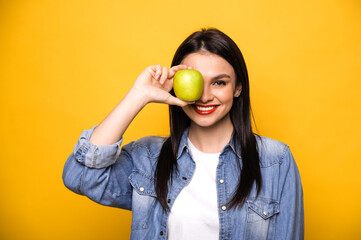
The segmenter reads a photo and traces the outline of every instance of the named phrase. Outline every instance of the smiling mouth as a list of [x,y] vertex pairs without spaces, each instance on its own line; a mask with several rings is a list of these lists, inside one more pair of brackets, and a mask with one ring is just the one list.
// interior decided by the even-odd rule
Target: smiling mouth
[[202,106],[193,104],[192,106],[195,111],[196,112],[201,115],[207,115],[212,113],[220,106],[218,105],[210,105]]

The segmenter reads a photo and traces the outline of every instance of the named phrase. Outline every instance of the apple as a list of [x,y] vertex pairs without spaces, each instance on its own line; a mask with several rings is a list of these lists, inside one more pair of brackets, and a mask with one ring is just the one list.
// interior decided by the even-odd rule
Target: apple
[[176,96],[182,100],[185,101],[194,101],[198,100],[201,96],[203,91],[203,87],[204,81],[202,75],[199,71],[191,69],[184,69],[186,70],[181,70],[177,71],[173,79],[173,88]]

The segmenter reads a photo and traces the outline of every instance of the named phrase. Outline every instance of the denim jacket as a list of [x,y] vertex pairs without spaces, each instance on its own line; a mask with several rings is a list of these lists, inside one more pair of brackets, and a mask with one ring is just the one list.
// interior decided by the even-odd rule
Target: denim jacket
[[[160,151],[165,138],[153,136],[145,137],[124,146],[120,149],[122,139],[118,142],[111,145],[101,146],[93,145],[89,140],[94,128],[83,131],[72,153],[66,161],[63,173],[63,180],[66,187],[78,194],[85,195],[92,200],[103,205],[132,210],[131,239],[135,240],[146,239],[167,239],[167,220],[170,213],[164,211],[157,200],[154,185],[154,172]],[[219,239],[225,240],[236,239],[254,240],[273,239],[282,240],[303,239],[304,230],[303,193],[299,172],[293,157],[287,145],[269,138],[257,136],[257,140],[262,178],[262,188],[257,199],[255,183],[246,202],[241,208],[228,209],[226,205],[237,186],[240,170],[236,161],[241,161],[240,147],[231,140],[224,148],[220,155],[216,173],[219,221]],[[187,140],[188,130],[186,130],[181,140],[177,155],[178,171],[168,192],[168,203],[171,208],[178,195],[191,180],[196,166],[188,150]]]

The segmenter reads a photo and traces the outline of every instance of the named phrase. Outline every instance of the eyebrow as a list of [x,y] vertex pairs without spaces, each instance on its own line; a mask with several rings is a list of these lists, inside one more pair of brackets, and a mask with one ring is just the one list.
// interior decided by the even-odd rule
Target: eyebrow
[[226,78],[232,78],[227,74],[222,74],[218,75],[211,79],[216,80]]

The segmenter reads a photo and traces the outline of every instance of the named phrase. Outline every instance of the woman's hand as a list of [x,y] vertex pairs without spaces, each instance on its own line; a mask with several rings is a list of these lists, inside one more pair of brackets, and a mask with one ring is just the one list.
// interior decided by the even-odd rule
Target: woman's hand
[[132,87],[130,91],[134,92],[147,103],[155,102],[156,103],[163,103],[173,105],[177,105],[181,107],[185,106],[190,103],[181,100],[173,96],[169,93],[173,86],[173,78],[176,72],[183,69],[191,69],[185,65],[178,65],[173,67],[169,69],[160,65],[153,65],[146,68],[138,77]]
[[90,141],[96,145],[107,145],[112,144],[120,140],[129,125],[136,115],[143,109],[146,104],[153,102],[175,105],[182,107],[194,102],[185,102],[173,96],[169,93],[173,86],[173,77],[178,70],[187,69],[191,69],[185,65],[181,65],[175,66],[169,69],[158,65],[154,65],[146,68],[138,77],[131,88],[126,95],[104,120],[95,128],[91,136]]

